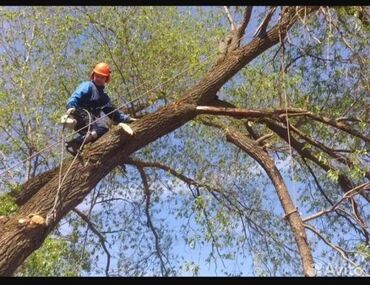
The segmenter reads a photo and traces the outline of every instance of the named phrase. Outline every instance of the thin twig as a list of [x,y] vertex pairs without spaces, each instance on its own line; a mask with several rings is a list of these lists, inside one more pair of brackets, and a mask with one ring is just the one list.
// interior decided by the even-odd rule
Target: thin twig
[[338,252],[339,252],[340,256],[349,263],[353,265],[355,268],[359,268],[361,271],[363,276],[367,275],[366,274],[363,269],[351,260],[349,259],[345,250],[337,245],[336,245],[332,243],[327,239],[312,226],[307,224],[304,224],[304,227],[312,231],[313,232],[322,240],[329,246]]
[[231,30],[234,31],[236,28],[235,24],[233,20],[230,12],[228,6],[223,6],[225,12],[228,20],[231,26]]
[[111,258],[110,252],[108,250],[105,243],[106,241],[105,237],[104,237],[86,215],[76,208],[74,208],[73,211],[81,217],[81,219],[85,221],[93,233],[97,235],[101,244],[103,248],[106,253],[107,257],[107,261],[105,271],[106,276],[109,277],[110,258]]
[[328,209],[324,210],[321,211],[315,214],[303,219],[302,218],[303,222],[307,222],[308,221],[319,217],[325,214],[333,211],[337,208],[338,208],[341,203],[346,199],[352,198],[354,196],[365,190],[369,190],[370,188],[370,182],[362,184],[361,184],[345,193],[341,199],[339,201],[332,205],[332,207]]
[[257,37],[262,36],[265,34],[266,34],[266,29],[276,9],[276,7],[271,7],[268,11],[253,35],[253,37]]
[[143,168],[144,167],[136,166],[140,174],[143,183],[143,187],[144,191],[146,204],[145,205],[145,212],[147,219],[147,225],[151,230],[154,236],[155,240],[155,244],[156,252],[161,264],[161,269],[163,276],[168,276],[169,272],[167,268],[163,259],[165,255],[162,251],[159,241],[159,237],[157,231],[154,226],[152,222],[150,211],[151,195],[151,190],[150,192],[147,176]]

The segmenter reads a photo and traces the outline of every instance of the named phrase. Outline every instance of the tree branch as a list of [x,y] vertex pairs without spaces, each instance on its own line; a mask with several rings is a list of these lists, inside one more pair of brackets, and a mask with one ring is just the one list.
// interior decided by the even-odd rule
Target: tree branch
[[310,247],[309,247],[302,220],[289,194],[289,192],[281,175],[268,153],[258,146],[258,144],[239,131],[235,128],[225,126],[223,123],[213,121],[208,124],[221,129],[225,132],[226,140],[232,143],[241,149],[257,161],[260,166],[265,170],[275,188],[283,209],[286,214],[286,218],[290,226],[295,239],[302,262],[305,276],[315,276],[312,271],[313,265],[313,259]]
[[[344,200],[351,198],[356,195],[361,194],[359,193],[366,190],[370,190],[370,183],[366,183],[359,185],[347,192],[346,192],[340,200],[334,204],[333,204],[331,208],[324,210],[321,211],[315,214],[303,219],[303,222],[306,222],[310,220],[315,219],[321,216],[330,212],[332,212],[337,209]],[[360,224],[362,227],[367,226],[362,224],[363,225]]]
[[361,133],[353,128],[353,127],[346,124],[340,121],[338,122],[334,119],[330,119],[326,117],[322,116],[319,116],[310,112],[306,115],[316,121],[320,122],[324,124],[329,125],[337,129],[341,130],[359,138],[369,143],[370,142],[370,138],[369,138],[365,136]]
[[[305,143],[301,143],[295,138],[291,134],[290,139],[291,146],[300,154],[300,156],[308,159],[312,161],[323,169],[327,172],[331,170],[335,171],[336,170],[327,164],[321,161],[317,158],[305,147]],[[264,118],[263,117],[262,122],[269,128],[273,131],[280,137],[287,142],[289,142],[287,135],[287,131],[286,127],[281,125],[270,119]],[[354,187],[352,181],[346,176],[342,174],[338,174],[338,182],[342,189],[345,193],[350,190]],[[363,195],[366,200],[370,202],[370,200],[367,196]]]
[[242,22],[240,26],[232,31],[231,40],[230,46],[228,47],[227,52],[228,53],[229,53],[234,50],[235,50],[240,47],[241,40],[243,37],[245,33],[245,31],[250,19],[252,11],[253,6],[247,6],[245,9]]
[[130,157],[127,161],[127,164],[132,164],[140,168],[149,167],[153,167],[158,168],[164,170],[168,172],[179,179],[183,181],[187,184],[190,185],[200,186],[202,185],[192,179],[187,177],[168,166],[158,162],[145,162],[140,160],[134,159],[130,159]]
[[238,28],[240,35],[241,33],[240,38],[243,36],[247,27],[251,17],[253,6],[247,6],[244,13],[243,20],[239,28]]
[[284,115],[287,111],[291,115],[303,116],[307,114],[306,110],[296,108],[282,109],[273,109],[255,110],[239,108],[229,108],[205,106],[197,106],[196,108],[197,114],[201,114],[222,115],[229,116],[239,118],[256,118],[271,117],[275,117],[280,115]]
[[143,168],[137,165],[136,166],[140,174],[142,180],[146,204],[145,205],[145,212],[147,219],[147,225],[151,230],[154,236],[155,240],[156,255],[157,255],[160,261],[162,274],[164,276],[168,276],[169,273],[167,267],[166,269],[165,263],[161,255],[165,256],[162,251],[161,246],[160,248],[159,237],[157,231],[154,226],[151,219],[150,208],[151,191],[150,191],[147,177]]
[[98,236],[100,242],[107,256],[107,261],[105,271],[106,276],[109,277],[109,272],[111,255],[106,246],[106,240],[104,236],[97,230],[95,226],[90,220],[87,215],[86,215],[76,208],[74,208],[73,211],[80,216],[82,220],[86,222],[91,231]]
[[261,22],[260,24],[253,35],[253,37],[257,37],[264,36],[266,33],[266,29],[276,9],[276,7],[274,6],[270,8],[269,9],[264,18]]
[[[319,142],[314,140],[300,130],[294,126],[289,124],[289,129],[290,129],[294,132],[300,137],[310,144],[316,147],[322,151],[328,154],[329,156],[347,166],[350,168],[354,167],[354,165],[352,161],[346,157],[342,155],[338,154],[332,149]],[[365,174],[365,175],[369,180],[370,178],[370,173],[368,170]]]
[[233,20],[230,12],[228,6],[223,6],[225,13],[229,22],[231,26],[231,30],[233,31],[237,28],[236,27]]
[[336,245],[332,243],[327,239],[312,226],[307,224],[304,224],[305,228],[309,229],[310,230],[314,233],[326,244],[330,247],[334,249],[335,251],[339,252],[340,256],[345,260],[357,268],[359,268],[364,276],[366,276],[366,274],[361,267],[360,267],[348,258],[346,251],[337,245]]

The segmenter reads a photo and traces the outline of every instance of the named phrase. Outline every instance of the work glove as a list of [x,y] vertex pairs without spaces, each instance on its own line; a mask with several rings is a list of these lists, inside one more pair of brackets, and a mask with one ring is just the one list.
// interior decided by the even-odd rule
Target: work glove
[[124,131],[130,135],[134,135],[132,134],[134,133],[131,127],[127,124],[123,123],[119,123],[118,126],[122,128]]
[[73,108],[69,108],[65,114],[61,117],[61,124],[63,124],[66,128],[74,130],[75,127],[77,123],[77,120],[69,116],[77,109]]
[[73,108],[69,108],[66,113],[68,115],[73,114],[76,110],[76,108],[72,107]]
[[73,118],[72,118],[68,116],[70,115],[66,114],[61,117],[61,121],[60,121],[64,126],[65,127],[69,129],[74,129],[77,123],[77,120]]

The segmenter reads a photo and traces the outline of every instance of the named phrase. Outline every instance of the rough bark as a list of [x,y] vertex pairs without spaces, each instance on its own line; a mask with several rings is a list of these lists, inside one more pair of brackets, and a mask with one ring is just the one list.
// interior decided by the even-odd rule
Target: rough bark
[[54,177],[58,172],[58,168],[54,168],[28,180],[28,181],[21,185],[19,190],[16,190],[9,193],[9,195],[15,198],[15,203],[19,206],[20,206],[26,203],[37,191]]
[[[57,224],[68,212],[76,207],[104,176],[121,163],[131,154],[164,135],[169,133],[178,128],[196,116],[195,108],[196,104],[205,104],[213,99],[220,88],[243,67],[256,57],[269,48],[279,42],[281,32],[285,33],[297,19],[295,7],[288,7],[289,12],[285,13],[279,24],[267,32],[265,36],[256,38],[247,45],[232,52],[221,62],[213,67],[203,79],[186,93],[180,100],[169,105],[154,113],[146,115],[141,119],[132,123],[131,126],[135,134],[131,137],[116,127],[93,144],[85,148],[79,159],[71,165],[72,160],[64,161],[62,175],[66,175],[66,170],[71,166],[69,173],[65,176],[65,181],[59,190],[58,179],[58,174],[55,175],[37,191],[33,195],[0,229],[0,276],[11,276],[18,266],[35,250],[40,247],[44,240]],[[37,214],[46,218],[54,204],[58,189],[61,199],[58,207],[55,212],[55,219],[51,219],[48,224],[35,226],[29,223],[20,223],[19,220],[24,218],[31,214]]]

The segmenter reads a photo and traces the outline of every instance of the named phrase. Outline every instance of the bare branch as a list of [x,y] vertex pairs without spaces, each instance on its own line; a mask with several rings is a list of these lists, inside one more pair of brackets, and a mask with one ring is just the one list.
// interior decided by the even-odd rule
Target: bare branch
[[231,29],[232,31],[236,29],[236,27],[233,20],[230,12],[228,6],[223,6],[225,12],[228,20],[231,26]]
[[351,260],[349,259],[345,250],[337,245],[336,245],[332,243],[327,239],[312,226],[307,224],[304,224],[304,227],[312,231],[313,232],[322,240],[329,246],[338,252],[342,258],[357,268],[359,268],[364,276],[366,276],[366,275],[362,268],[360,267]]
[[[352,198],[354,196],[359,194],[363,191],[368,190],[370,190],[370,183],[366,183],[359,185],[347,192],[343,195],[343,197],[330,208],[325,210],[323,210],[313,215],[303,219],[303,222],[306,222],[310,220],[315,219],[323,215],[333,211],[339,207],[342,202],[346,199]],[[362,222],[362,225],[360,224],[362,227],[364,226]]]
[[150,192],[147,176],[143,168],[139,166],[136,166],[140,174],[143,183],[143,187],[144,191],[146,204],[145,205],[145,211],[147,219],[147,225],[151,230],[154,236],[155,240],[156,255],[157,255],[160,261],[161,265],[161,269],[162,273],[164,276],[168,276],[169,272],[165,265],[162,255],[165,256],[160,246],[158,233],[153,224],[151,219],[150,208],[151,190]]
[[361,118],[353,117],[338,117],[340,118],[336,118],[337,123],[338,122],[345,121],[360,122],[366,122],[366,123],[370,124],[370,121],[364,120],[359,119]]
[[245,33],[245,31],[250,19],[252,11],[252,6],[247,6],[244,13],[243,20],[240,26],[236,29],[232,31],[230,46],[228,47],[227,52],[228,53],[231,51],[235,50],[240,47],[240,43]]
[[329,198],[326,194],[324,190],[321,186],[318,179],[315,174],[313,170],[310,166],[309,164],[304,157],[302,159],[305,165],[314,179],[315,183],[317,187],[321,193],[325,198],[328,202],[329,204],[333,206],[334,204]]
[[90,220],[87,215],[86,215],[76,208],[74,208],[73,211],[80,216],[82,220],[86,222],[91,231],[98,236],[100,242],[103,248],[106,253],[107,257],[107,261],[105,271],[106,276],[109,277],[109,273],[110,261],[111,256],[106,246],[106,240],[104,236],[99,232],[96,227]]
[[247,6],[244,13],[243,20],[239,28],[238,29],[241,34],[241,38],[243,36],[250,20],[252,12],[253,6]]
[[266,29],[276,9],[276,6],[270,7],[264,18],[261,22],[260,24],[253,35],[253,37],[257,37],[264,36],[266,33]]
[[274,133],[269,133],[267,134],[262,136],[255,140],[258,145],[259,143],[259,145],[265,141],[266,140],[272,137],[273,135],[274,137]]
[[289,108],[288,110],[284,109],[274,109],[256,110],[237,108],[228,108],[204,106],[196,106],[196,110],[198,114],[225,115],[234,117],[253,118],[271,117],[276,116],[283,115],[287,112],[291,115],[303,116],[307,114],[306,110],[295,108]]
[[311,112],[310,112],[306,115],[309,117],[324,124],[329,125],[333,127],[341,130],[359,138],[360,138],[369,143],[370,142],[370,138],[369,138],[365,136],[360,132],[354,129],[353,127],[342,122],[337,122],[336,120],[327,118],[328,117],[320,116],[319,116]]
[[199,183],[192,179],[187,177],[168,166],[160,163],[158,162],[146,162],[139,160],[128,159],[126,164],[132,164],[138,167],[153,167],[158,168],[164,170],[168,172],[179,179],[183,181],[189,185],[201,186]]

